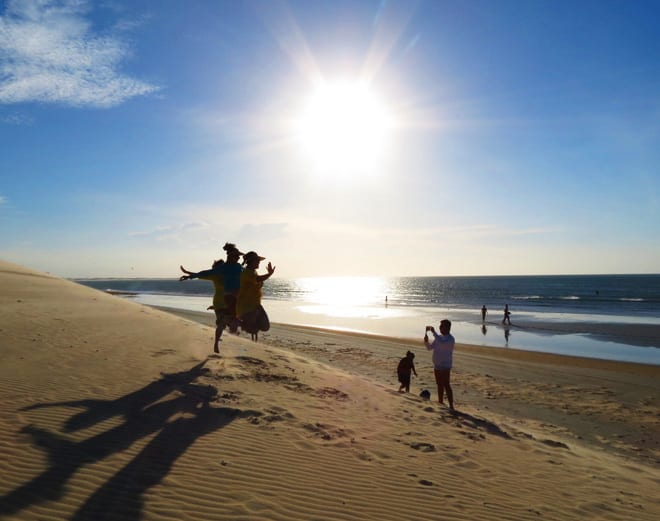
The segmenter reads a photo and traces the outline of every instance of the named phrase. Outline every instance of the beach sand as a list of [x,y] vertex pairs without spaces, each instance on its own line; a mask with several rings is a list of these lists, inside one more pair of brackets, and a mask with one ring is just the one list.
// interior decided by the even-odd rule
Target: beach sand
[[[0,519],[145,520],[451,520],[534,519],[654,520],[660,518],[660,367],[583,359],[520,351],[457,345],[452,382],[458,411],[454,414],[437,403],[429,355],[419,342],[276,325],[257,342],[225,334],[219,356],[211,354],[213,332],[208,315],[183,312],[175,315],[11,264],[0,262]],[[411,394],[396,393],[395,365],[408,348],[415,350],[418,379],[413,378]],[[431,402],[417,397],[421,388],[431,389]]]

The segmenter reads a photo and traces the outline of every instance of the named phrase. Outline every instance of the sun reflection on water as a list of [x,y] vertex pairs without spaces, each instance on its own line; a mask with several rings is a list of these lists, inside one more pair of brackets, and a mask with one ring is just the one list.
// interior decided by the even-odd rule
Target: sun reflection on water
[[378,277],[322,277],[314,278],[310,277],[298,279],[296,283],[300,292],[306,295],[306,300],[311,303],[333,307],[340,307],[367,306],[384,303],[388,284],[385,279]]

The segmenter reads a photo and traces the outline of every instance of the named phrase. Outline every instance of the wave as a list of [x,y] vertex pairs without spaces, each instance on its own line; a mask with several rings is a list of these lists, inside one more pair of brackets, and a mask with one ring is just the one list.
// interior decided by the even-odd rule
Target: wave
[[[285,301],[304,302],[324,302],[330,297],[333,304],[338,300],[343,304],[350,305],[354,293],[361,303],[372,307],[385,304],[391,308],[439,307],[452,310],[463,309],[480,309],[485,304],[490,310],[501,309],[507,301],[517,313],[522,311],[567,313],[571,312],[634,316],[660,316],[660,275],[647,276],[597,276],[481,277],[445,278],[421,277],[385,279],[375,287],[369,285],[362,291],[360,284],[336,295],[334,281],[319,283],[320,288],[309,287],[309,280],[304,285],[297,279],[271,279],[263,288],[263,298]],[[115,279],[77,280],[85,285],[120,296],[162,295],[177,297],[212,297],[214,287],[205,280],[194,280],[183,283],[176,278],[168,279]]]
[[139,292],[121,290],[117,290],[108,288],[104,290],[106,293],[114,295],[129,296],[135,296],[139,295]]

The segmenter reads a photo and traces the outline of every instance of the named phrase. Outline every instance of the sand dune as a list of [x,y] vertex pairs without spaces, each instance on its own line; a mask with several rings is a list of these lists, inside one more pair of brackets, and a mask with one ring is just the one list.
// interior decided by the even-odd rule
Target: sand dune
[[[658,461],[660,432],[659,368],[615,363],[582,364],[559,357],[504,353],[460,346],[457,353],[455,384],[458,413],[418,397],[396,393],[392,363],[409,347],[396,340],[277,326],[258,343],[226,334],[219,357],[210,353],[213,331],[207,325],[9,264],[0,265],[0,519],[144,520],[328,520],[657,519],[660,514]],[[414,389],[431,388],[430,366],[420,350]]]

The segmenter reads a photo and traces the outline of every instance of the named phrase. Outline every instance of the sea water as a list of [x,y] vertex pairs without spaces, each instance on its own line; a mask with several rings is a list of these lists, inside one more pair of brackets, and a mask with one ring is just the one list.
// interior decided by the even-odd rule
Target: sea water
[[[452,332],[459,342],[502,348],[514,348],[606,359],[641,362],[660,365],[660,338],[637,346],[634,336],[622,343],[609,341],[598,335],[597,323],[618,324],[623,329],[635,325],[660,325],[660,275],[567,275],[559,276],[409,277],[325,277],[290,279],[274,277],[266,282],[263,289],[265,306],[273,322],[314,326],[340,330],[356,331],[405,338],[421,338],[426,325],[437,325],[442,317],[453,321]],[[210,305],[213,288],[207,281],[195,280],[180,282],[176,279],[95,279],[77,281],[101,290],[111,290],[145,304],[200,311]],[[552,323],[594,323],[593,334],[556,334],[534,325]],[[511,308],[513,326],[508,328],[501,323],[505,303]],[[488,309],[488,319],[482,324],[480,309],[484,304]]]

